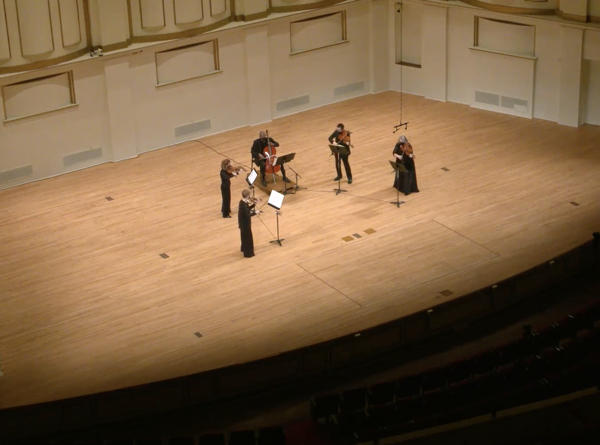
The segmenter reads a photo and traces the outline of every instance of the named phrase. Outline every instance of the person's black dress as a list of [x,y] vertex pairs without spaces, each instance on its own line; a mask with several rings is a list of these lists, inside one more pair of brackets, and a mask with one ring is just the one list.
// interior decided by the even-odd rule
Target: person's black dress
[[229,173],[225,170],[221,169],[220,173],[221,181],[222,207],[222,212],[223,218],[230,218],[231,209],[231,204],[230,179],[234,175]]
[[241,250],[245,257],[249,258],[254,256],[254,251],[253,238],[251,228],[251,207],[242,199],[239,204],[238,219],[241,237]]
[[[405,154],[402,157],[402,163],[408,172],[400,172],[397,178],[394,183],[394,187],[406,195],[415,192],[419,192],[417,181],[414,159]],[[396,144],[394,151],[396,154],[396,147],[401,144]],[[395,163],[399,164],[400,163],[397,158]]]

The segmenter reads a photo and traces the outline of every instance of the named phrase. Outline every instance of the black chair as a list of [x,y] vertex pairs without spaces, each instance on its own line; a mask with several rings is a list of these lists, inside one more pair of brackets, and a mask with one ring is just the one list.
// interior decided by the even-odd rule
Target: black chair
[[479,354],[475,356],[470,359],[472,366],[472,375],[479,375],[486,374],[494,370],[495,364],[496,355],[495,351],[486,351],[486,352]]
[[194,437],[190,436],[181,436],[179,437],[174,437],[169,439],[169,445],[194,445]]
[[137,439],[136,441],[136,445],[160,445],[164,444],[162,438],[150,438],[146,439]]
[[367,397],[369,406],[376,406],[388,404],[395,402],[396,381],[392,381],[373,385],[374,386],[369,387]]
[[224,433],[209,433],[198,436],[198,445],[225,445],[226,442]]
[[341,413],[334,417],[335,421],[339,428],[341,430],[346,433],[355,434],[368,430],[370,426],[368,416],[365,411],[356,411],[358,412],[345,413]]
[[367,389],[366,387],[362,387],[344,391],[341,395],[340,405],[339,403],[341,413],[348,413],[357,411],[365,409],[366,405]]
[[458,384],[466,380],[470,379],[473,372],[473,362],[470,360],[463,360],[452,363],[448,367],[448,385]]
[[418,375],[407,376],[396,381],[396,400],[408,397],[412,397],[421,394],[421,377]]
[[111,440],[107,440],[106,445],[133,445],[133,440],[131,439],[115,439]]
[[370,407],[367,412],[369,417],[369,424],[376,428],[380,430],[384,430],[389,428],[396,424],[400,419],[400,414],[393,403],[388,405],[382,405]]
[[254,430],[244,430],[240,431],[234,431],[230,433],[229,438],[229,445],[256,445],[256,435]]
[[279,426],[280,427],[269,427],[260,429],[258,439],[258,445],[285,445],[286,441],[285,432],[283,427]]
[[331,394],[329,395],[324,395],[311,398],[311,417],[315,420],[323,419],[327,419],[331,416],[336,414],[339,412],[339,408],[340,398],[339,394]]
[[422,381],[421,385],[423,393],[440,389],[447,387],[449,368],[445,367],[440,367],[426,372],[422,374]]

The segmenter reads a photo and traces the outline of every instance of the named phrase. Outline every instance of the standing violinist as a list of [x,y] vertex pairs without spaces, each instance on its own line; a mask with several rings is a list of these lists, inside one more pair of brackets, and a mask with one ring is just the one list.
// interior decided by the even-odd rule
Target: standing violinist
[[220,178],[221,178],[222,212],[223,218],[231,218],[231,210],[230,206],[231,204],[231,200],[230,179],[237,176],[241,168],[234,168],[229,159],[224,159],[221,164]]
[[241,250],[243,253],[245,258],[249,258],[254,256],[254,250],[253,237],[251,227],[251,217],[254,213],[252,211],[255,205],[254,201],[250,196],[250,192],[247,188],[242,191],[242,198],[239,203],[238,221],[241,238]]
[[[270,146],[273,147],[279,147],[279,143],[273,140],[273,138],[267,136],[264,131],[260,131],[258,139],[254,140],[251,150],[253,162],[260,167],[260,172],[262,185],[266,187],[265,172],[265,166],[268,156],[268,150],[264,150]],[[284,181],[288,183],[292,182],[286,176],[284,165],[281,165],[281,171]]]
[[350,132],[344,128],[344,124],[340,123],[337,126],[334,132],[328,138],[330,144],[333,144],[342,145],[348,149],[348,155],[341,155],[335,154],[336,167],[337,175],[334,181],[337,181],[341,179],[342,175],[339,156],[343,162],[348,181],[348,185],[352,183],[352,174],[349,162],[350,149],[352,145],[350,141]]

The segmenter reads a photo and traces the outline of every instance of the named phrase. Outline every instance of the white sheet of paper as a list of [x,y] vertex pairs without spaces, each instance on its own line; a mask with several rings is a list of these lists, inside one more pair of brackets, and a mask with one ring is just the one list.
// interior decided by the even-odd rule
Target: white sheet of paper
[[258,175],[256,171],[257,170],[252,169],[252,170],[248,175],[246,179],[249,185],[252,186],[256,179]]
[[281,209],[283,203],[284,195],[274,190],[272,190],[267,204],[279,210]]

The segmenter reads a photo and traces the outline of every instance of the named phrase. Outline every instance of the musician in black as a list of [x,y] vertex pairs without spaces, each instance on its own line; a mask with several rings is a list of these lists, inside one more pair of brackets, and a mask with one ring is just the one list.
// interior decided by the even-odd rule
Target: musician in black
[[396,162],[399,163],[399,161],[403,164],[407,171],[400,174],[397,180],[393,186],[406,195],[419,191],[417,183],[416,170],[414,160],[414,155],[412,145],[407,141],[402,144],[400,158],[397,157]]
[[247,188],[242,191],[242,198],[239,203],[238,221],[241,237],[241,250],[246,258],[254,257],[254,252],[253,237],[251,227],[251,218],[255,204],[250,197],[250,192]]
[[[262,185],[266,187],[265,174],[265,166],[268,156],[266,156],[264,150],[270,145],[273,147],[279,147],[279,143],[275,141],[270,136],[269,139],[264,131],[260,131],[258,139],[254,140],[251,150],[253,162],[260,167],[260,173]],[[288,183],[291,182],[286,175],[284,165],[281,165],[281,171],[284,181]]]
[[224,218],[231,218],[231,207],[230,209],[231,200],[230,179],[238,175],[232,168],[229,159],[224,159],[221,164],[220,176],[221,180],[222,207],[221,211]]
[[[348,155],[339,155],[339,156],[344,164],[345,171],[348,179],[348,184],[352,184],[352,174],[349,162],[349,156],[352,145],[350,141],[350,132],[345,129],[344,124],[340,123],[337,126],[334,132],[328,138],[330,144],[342,145],[348,149]],[[336,167],[337,175],[334,181],[338,181],[342,176],[340,163],[338,158],[338,154],[335,154]]]

